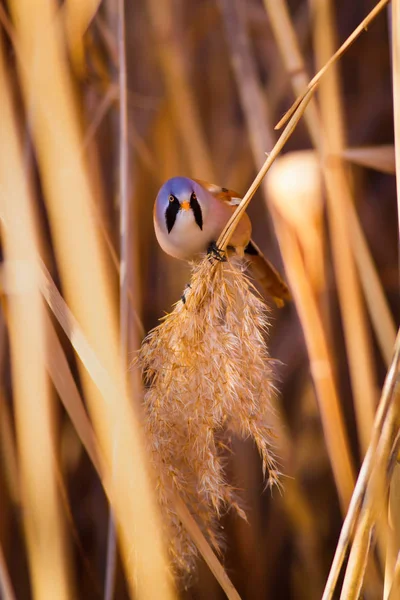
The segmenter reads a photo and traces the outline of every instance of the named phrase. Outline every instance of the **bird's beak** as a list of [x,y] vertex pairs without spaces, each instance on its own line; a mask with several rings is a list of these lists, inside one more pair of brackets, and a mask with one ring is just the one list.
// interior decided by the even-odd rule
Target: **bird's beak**
[[190,202],[186,201],[185,201],[183,202],[182,202],[180,206],[182,207],[180,208],[186,211],[188,211],[190,208]]

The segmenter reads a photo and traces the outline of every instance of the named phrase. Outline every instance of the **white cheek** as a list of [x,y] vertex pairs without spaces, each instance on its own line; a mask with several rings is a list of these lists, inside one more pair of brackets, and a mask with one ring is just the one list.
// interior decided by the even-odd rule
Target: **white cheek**
[[172,230],[168,233],[166,227],[160,228],[156,223],[156,235],[159,242],[164,251],[173,256],[180,259],[190,260],[200,253],[206,252],[210,241],[207,223],[203,219],[203,229],[200,229],[195,220],[193,212],[181,210],[177,216]]

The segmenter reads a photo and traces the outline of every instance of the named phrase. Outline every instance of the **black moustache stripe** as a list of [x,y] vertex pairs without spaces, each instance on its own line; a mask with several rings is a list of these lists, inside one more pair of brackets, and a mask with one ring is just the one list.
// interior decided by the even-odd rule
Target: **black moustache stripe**
[[166,222],[168,233],[170,233],[175,223],[177,215],[180,209],[180,204],[177,198],[175,196],[173,201],[169,203],[165,213]]
[[194,193],[192,193],[190,200],[190,204],[191,208],[193,211],[196,223],[202,231],[203,225],[202,211],[199,203]]
[[246,247],[244,251],[246,254],[255,256],[259,255],[259,251],[255,248],[251,241],[250,241]]

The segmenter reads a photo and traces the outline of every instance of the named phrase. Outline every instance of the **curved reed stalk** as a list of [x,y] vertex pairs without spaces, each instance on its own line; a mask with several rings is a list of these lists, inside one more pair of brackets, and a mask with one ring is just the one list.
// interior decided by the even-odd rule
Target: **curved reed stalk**
[[376,414],[370,443],[360,470],[351,500],[342,528],[326,585],[324,591],[323,600],[330,600],[333,596],[341,567],[345,558],[346,551],[350,543],[362,501],[374,466],[374,462],[381,433],[390,407],[394,400],[400,366],[400,333],[398,333],[395,346],[391,365],[387,374],[381,397]]
[[338,61],[341,57],[361,34],[367,29],[369,25],[375,18],[385,7],[391,0],[381,0],[378,3],[362,21],[340,47],[320,69],[316,75],[311,80],[308,84],[306,89],[300,94],[291,107],[285,114],[275,127],[275,129],[281,129],[291,117],[297,109],[302,100],[310,90],[317,85],[322,77],[330,68],[334,63]]

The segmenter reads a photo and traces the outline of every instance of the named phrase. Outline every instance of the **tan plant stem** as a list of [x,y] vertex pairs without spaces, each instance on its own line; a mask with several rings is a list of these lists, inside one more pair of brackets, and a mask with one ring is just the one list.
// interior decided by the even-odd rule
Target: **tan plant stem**
[[385,7],[391,0],[381,0],[378,3],[339,48],[331,57],[311,80],[308,84],[306,89],[301,92],[293,104],[276,126],[275,129],[280,129],[291,117],[299,105],[301,101],[310,90],[318,84],[321,78],[332,65],[342,56],[361,33],[367,29],[369,25],[375,18]]
[[[77,354],[104,397],[110,397],[113,384],[110,380],[109,375],[99,361],[79,325],[60,294],[46,269],[42,265],[39,277],[41,292],[57,320],[69,338]],[[100,453],[92,427],[81,400],[78,391],[74,392],[75,385],[65,358],[59,361],[61,348],[58,341],[52,339],[53,334],[49,331],[52,350],[59,369],[55,372],[55,364],[51,361],[49,365],[49,371],[65,404],[68,413],[97,471],[102,482],[106,493],[111,501],[111,491],[108,480],[104,476],[104,468],[100,459]],[[228,597],[234,600],[239,597],[224,569],[179,496],[176,494],[173,499],[176,504],[176,509],[180,519],[197,546],[199,551],[208,565]],[[60,378],[60,367],[64,376]]]
[[331,362],[320,313],[303,262],[299,245],[294,233],[278,214],[274,220],[289,281],[303,329],[310,361],[311,372],[315,386],[329,456],[342,509],[344,513],[349,504],[354,485],[355,477],[340,405],[333,378]]
[[394,121],[395,145],[396,180],[397,192],[397,199],[399,226],[399,236],[400,234],[400,4],[399,0],[392,0],[392,59],[393,81],[393,99]]
[[218,240],[217,245],[221,250],[225,250],[236,227],[252,198],[261,184],[263,179],[282,149],[292,134],[303,114],[313,94],[313,90],[311,90],[304,98],[296,111],[274,146],[250,187],[244,196],[237,209],[228,222]]
[[[333,371],[325,337],[318,310],[314,311],[314,300],[306,299],[302,292],[296,295],[297,302],[302,302],[298,307],[299,311],[308,310],[306,318],[317,324],[317,333],[313,335],[312,328],[307,326],[310,344],[308,346],[312,367],[312,373],[318,393],[320,410],[328,447],[328,453],[331,461],[342,509],[345,511],[351,496],[354,480],[354,475],[346,434],[333,380]],[[236,22],[235,12],[238,7],[222,1],[222,6],[226,30],[234,57],[238,90],[252,89],[254,94],[261,94],[260,87],[251,81],[256,75],[256,70],[248,68],[253,60],[249,52],[249,45],[243,42],[246,32],[243,26],[232,28],[231,24]],[[220,248],[225,249],[237,223],[264,177],[293,131],[311,99],[313,90],[311,89],[293,115],[243,199],[222,233],[217,243]],[[265,115],[262,110],[263,98],[258,98],[254,103],[255,111],[250,115],[250,102],[243,91],[241,97],[248,128],[251,133],[252,150],[255,162],[259,161],[258,150],[269,141],[264,134],[267,128]],[[275,218],[274,221],[283,254],[282,236],[285,234],[284,227],[279,227]],[[302,291],[306,295],[309,289],[308,281]],[[294,272],[290,280],[291,285],[296,285]],[[326,417],[332,411],[335,421]],[[319,364],[323,365],[322,372],[315,367]],[[288,254],[290,259],[297,255]],[[241,60],[244,64],[240,67]]]
[[34,221],[30,191],[25,174],[10,85],[7,77],[2,42],[0,37],[0,126],[2,133],[0,140],[0,174],[1,186],[0,209],[6,268],[12,276],[8,297],[9,301],[7,315],[11,357],[15,422],[18,450],[19,483],[23,509],[23,522],[33,597],[45,600],[57,597],[61,600],[75,597],[73,572],[71,566],[65,525],[56,480],[56,443],[54,434],[55,420],[53,401],[45,368],[44,309],[32,260],[37,250],[38,244]]
[[[319,91],[319,104],[321,111],[321,123],[324,134],[320,137],[322,166],[327,195],[327,201],[331,244],[347,352],[357,424],[358,437],[363,454],[368,446],[376,405],[376,386],[369,333],[365,316],[365,310],[351,244],[352,232],[348,215],[349,207],[354,201],[344,163],[339,157],[345,145],[345,129],[340,91],[339,77],[336,62],[321,81]],[[330,0],[312,0],[314,31],[314,42],[317,64],[323,65],[332,54],[335,44],[335,31]]]
[[[352,234],[350,238],[363,290],[380,349],[387,366],[389,366],[396,335],[396,328],[385,295],[353,202],[347,204],[349,224]],[[286,69],[289,75],[294,93],[300,96],[307,87],[309,79],[294,27],[285,0],[264,0],[264,4]],[[312,142],[317,151],[321,153],[321,141],[322,123],[315,99],[313,98],[304,116],[305,122]]]
[[322,600],[328,600],[332,598],[347,549],[351,539],[357,519],[358,514],[374,464],[377,449],[382,429],[390,407],[394,399],[400,368],[400,331],[396,339],[393,358],[388,372],[385,381],[381,397],[376,414],[370,443],[360,470],[348,510],[341,531]]
[[[112,489],[112,502],[117,522],[122,556],[131,593],[141,597],[161,595],[167,599],[175,597],[174,586],[167,572],[167,563],[161,533],[161,520],[153,493],[137,415],[127,394],[120,359],[117,319],[117,308],[104,258],[104,250],[93,221],[91,210],[93,199],[89,173],[81,155],[82,139],[72,85],[66,61],[64,40],[60,30],[60,21],[54,18],[57,8],[56,3],[43,0],[34,3],[24,0],[12,0],[9,4],[16,28],[16,35],[20,52],[20,72],[25,103],[32,127],[32,133],[60,274],[68,301],[101,361],[105,364],[111,381],[104,398],[82,368],[82,377],[87,402],[106,467],[106,476]],[[62,162],[59,158],[60,140],[62,140]],[[134,561],[132,565],[132,548],[135,548]],[[115,434],[118,429],[117,444]]]
[[399,381],[394,385],[392,400],[382,427],[380,438],[377,447],[372,472],[368,483],[363,508],[358,522],[354,541],[351,551],[342,590],[341,600],[357,600],[361,591],[364,577],[366,563],[368,556],[372,527],[381,515],[387,533],[386,513],[387,509],[387,494],[389,483],[387,476],[390,454],[393,444],[393,439],[398,431],[400,404],[399,406],[400,392]]
[[165,83],[172,114],[188,160],[188,164],[193,174],[209,181],[214,181],[214,169],[210,159],[209,152],[194,94],[187,76],[187,66],[184,59],[185,54],[184,43],[184,37],[177,35],[174,7],[172,1],[147,0],[148,9],[158,48],[160,64]]

